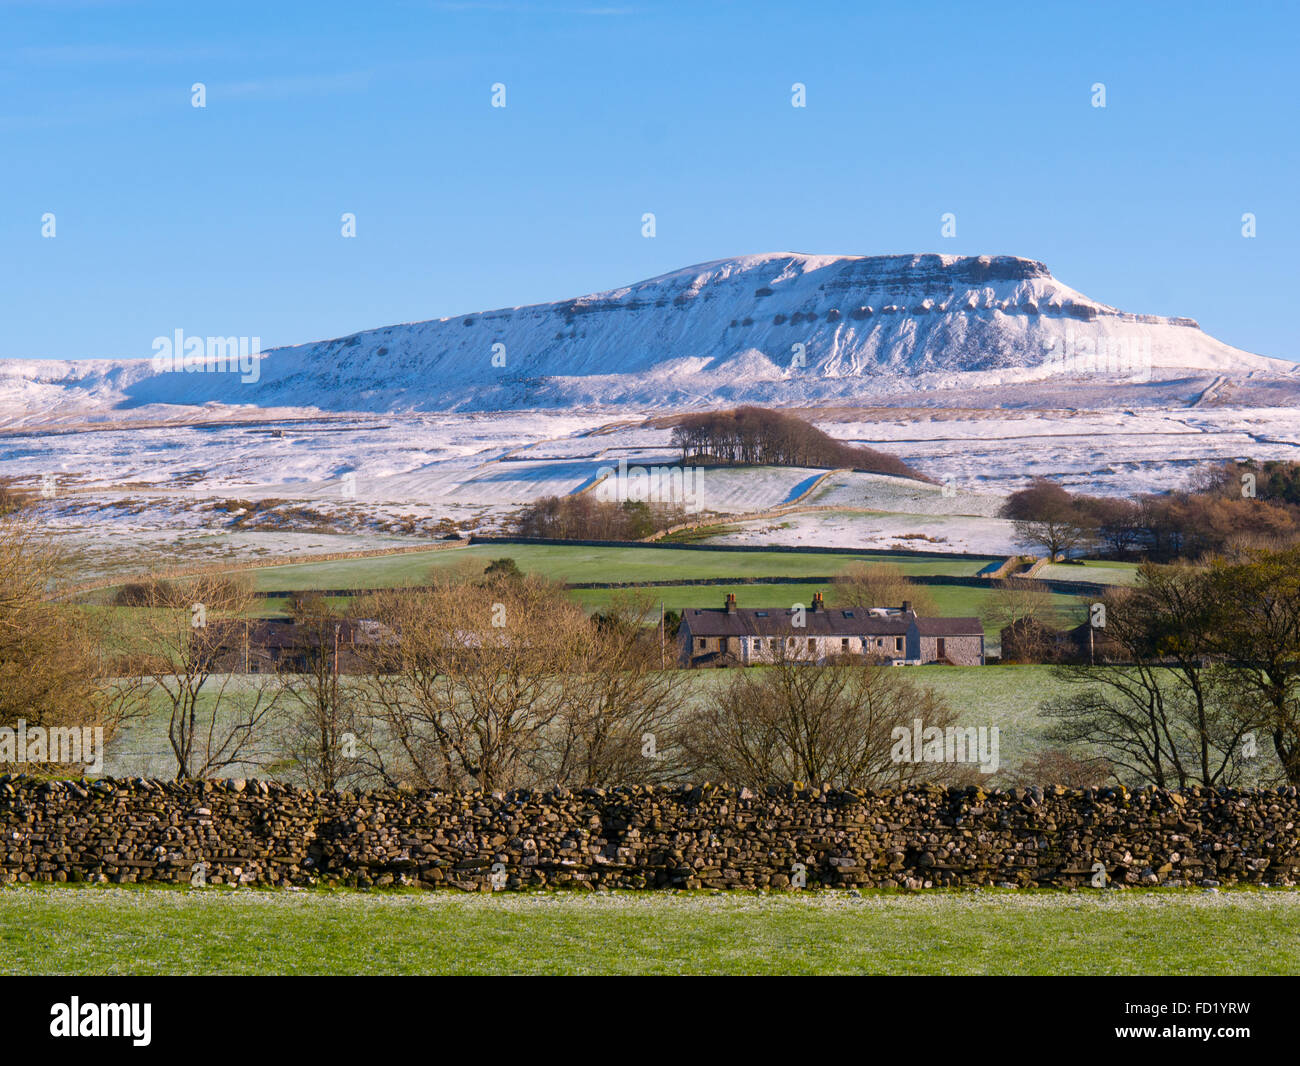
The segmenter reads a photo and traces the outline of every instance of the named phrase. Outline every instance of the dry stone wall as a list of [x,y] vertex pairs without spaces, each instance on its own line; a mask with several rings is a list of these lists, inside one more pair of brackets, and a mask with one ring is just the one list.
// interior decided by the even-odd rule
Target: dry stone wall
[[160,782],[140,779],[69,782],[0,777],[0,882],[86,881],[288,885],[407,885],[481,891],[529,887],[730,889],[981,885],[1058,886],[1097,884],[1100,863],[1108,883],[1128,885],[1295,884],[1300,876],[1300,799],[1294,786],[1275,790],[1031,789],[994,790],[922,788],[893,793],[786,786],[755,790],[708,785],[454,794],[429,791],[315,792],[266,781]]

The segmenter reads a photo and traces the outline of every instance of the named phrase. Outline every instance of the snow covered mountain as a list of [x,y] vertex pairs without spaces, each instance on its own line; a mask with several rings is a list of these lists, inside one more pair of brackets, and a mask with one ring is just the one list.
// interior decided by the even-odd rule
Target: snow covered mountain
[[1203,333],[1194,320],[1129,313],[1098,303],[1056,280],[1043,263],[1010,256],[957,257],[933,254],[866,257],[782,253],[731,258],[694,266],[618,289],[554,303],[505,309],[402,325],[266,352],[253,373],[161,371],[149,360],[0,363],[0,410],[11,422],[43,412],[126,412],[156,405],[227,405],[371,412],[504,410],[589,407],[654,409],[747,402],[774,404],[874,402],[900,392],[1040,384],[1056,388],[1076,379],[1143,383],[1179,379],[1300,378],[1296,365],[1239,351]]

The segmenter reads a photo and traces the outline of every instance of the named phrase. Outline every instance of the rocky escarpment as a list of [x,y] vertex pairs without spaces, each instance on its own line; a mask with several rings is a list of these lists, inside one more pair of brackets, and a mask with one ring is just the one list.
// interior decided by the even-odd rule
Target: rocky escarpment
[[1294,786],[1275,790],[1045,789],[983,790],[926,788],[884,793],[789,786],[753,790],[722,787],[642,787],[456,794],[398,791],[319,793],[262,781],[167,783],[143,780],[52,782],[0,777],[0,882],[89,881],[296,885],[319,883],[445,887],[482,891],[531,887],[779,889],[833,887],[1039,886],[1295,884],[1300,876],[1300,795]]
[[59,382],[88,403],[113,397],[123,406],[217,403],[368,411],[513,409],[574,406],[660,408],[745,401],[784,405],[833,400],[860,400],[885,391],[979,384],[970,375],[994,375],[994,381],[1019,383],[1059,374],[1062,363],[1095,378],[1149,373],[1291,373],[1291,365],[1241,352],[1202,333],[1193,319],[1131,313],[1092,300],[1054,278],[1044,263],[1012,256],[823,256],[782,253],[717,260],[609,291],[548,304],[501,309],[379,329],[266,353],[254,372],[154,371],[149,364],[10,368],[6,380],[30,374],[46,405]]

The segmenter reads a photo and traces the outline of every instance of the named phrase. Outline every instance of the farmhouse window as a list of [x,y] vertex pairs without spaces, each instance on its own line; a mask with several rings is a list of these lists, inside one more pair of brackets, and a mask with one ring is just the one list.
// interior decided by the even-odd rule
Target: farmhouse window
[[815,652],[816,648],[816,642],[815,638],[808,638],[807,645],[807,650],[810,652]]
[[849,638],[842,638],[841,643],[841,647],[842,651],[847,652],[849,649]]
[[941,659],[946,657],[945,639],[941,637],[937,639],[937,657]]
[[895,637],[895,651],[899,652],[903,651],[903,637]]

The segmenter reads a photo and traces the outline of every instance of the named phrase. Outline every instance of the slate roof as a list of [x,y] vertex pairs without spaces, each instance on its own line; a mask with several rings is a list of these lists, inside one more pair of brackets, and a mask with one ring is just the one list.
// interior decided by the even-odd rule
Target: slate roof
[[882,616],[860,608],[828,608],[818,611],[809,608],[804,611],[805,625],[801,628],[791,625],[795,610],[788,608],[759,609],[739,608],[730,613],[722,608],[687,609],[684,619],[692,637],[797,636],[845,637],[864,636],[905,636],[914,620],[921,637],[942,637],[983,636],[984,630],[980,619],[973,617],[919,617],[913,612],[895,612]]
[[918,617],[916,621],[919,634],[926,637],[984,636],[984,629],[981,620],[974,617]]
[[787,636],[905,636],[914,614],[873,615],[860,608],[829,608],[818,611],[808,608],[804,611],[804,627],[796,627],[791,624],[796,611],[789,608],[756,609],[752,608],[739,608],[730,613],[721,608],[687,609],[684,620],[693,637]]
[[[250,648],[273,649],[293,651],[305,648],[312,638],[311,634],[302,634],[294,621],[286,619],[227,619],[216,620],[208,624],[209,638],[218,646],[243,645],[246,637]],[[375,622],[340,619],[339,642],[341,646],[375,642]],[[326,630],[327,641],[332,643],[332,635]]]

